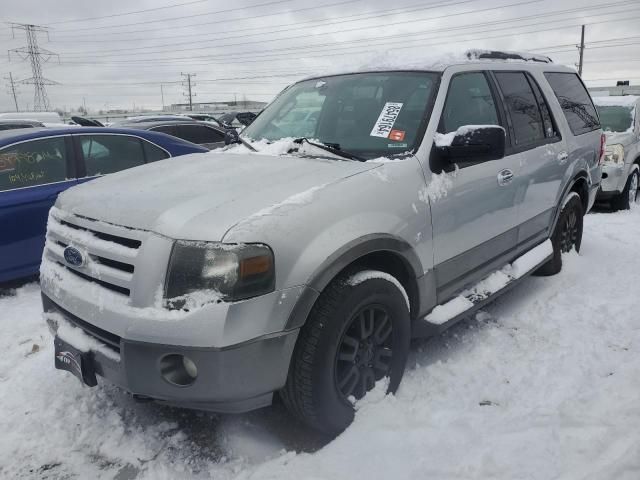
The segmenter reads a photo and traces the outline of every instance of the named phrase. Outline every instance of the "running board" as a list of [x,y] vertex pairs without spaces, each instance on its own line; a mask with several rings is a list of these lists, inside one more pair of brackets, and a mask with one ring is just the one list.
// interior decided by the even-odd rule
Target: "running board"
[[464,291],[457,296],[445,303],[437,306],[426,316],[413,322],[412,327],[412,337],[417,338],[437,335],[458,322],[471,316],[480,309],[493,301],[499,296],[513,288],[553,257],[553,247],[549,239],[521,256],[512,263],[486,277],[471,288]]

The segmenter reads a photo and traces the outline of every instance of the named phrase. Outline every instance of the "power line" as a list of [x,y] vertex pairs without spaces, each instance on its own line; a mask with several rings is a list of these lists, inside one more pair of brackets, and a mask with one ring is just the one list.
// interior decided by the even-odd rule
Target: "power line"
[[227,13],[244,10],[251,8],[257,8],[290,2],[293,0],[271,0],[271,1],[227,9],[204,13],[193,14],[189,15],[168,18],[164,19],[150,20],[125,24],[89,27],[77,29],[64,29],[58,31],[65,32],[92,31],[100,29],[122,28],[122,27],[142,25],[148,24],[174,21],[183,19],[207,16],[212,15],[217,15],[223,13]]
[[166,6],[134,11],[95,17],[88,17],[73,19],[59,21],[53,22],[47,24],[48,26],[69,23],[82,22],[96,20],[100,20],[104,19],[138,14],[180,7],[189,5],[209,2],[211,0],[196,0],[192,1]]
[[[311,26],[320,26],[324,23],[333,24],[338,20],[343,20],[351,17],[354,21],[362,21],[378,16],[367,12],[348,15],[343,15],[314,20],[281,24],[271,24],[263,26],[258,26],[229,30],[217,30],[216,35],[249,31],[263,30],[276,27],[296,26],[300,28],[308,29]],[[383,10],[378,11],[378,14],[386,13],[393,14],[398,14],[410,13],[417,9],[425,9],[424,2],[403,7]],[[202,38],[202,33],[190,33],[192,34],[169,35],[163,35],[162,40],[178,38],[197,37]],[[146,41],[150,38],[149,37],[129,38],[117,38],[109,39],[110,43],[117,42],[125,42]],[[56,37],[53,39],[57,43],[77,43],[77,37]],[[327,4],[320,7],[310,7],[313,8],[327,8],[333,6],[342,5],[348,3],[353,3],[361,0],[351,0],[349,1],[344,1],[334,4]],[[87,40],[82,43],[104,43],[104,40]],[[117,35],[132,33],[139,34],[139,29],[134,31],[121,33]],[[455,3],[450,4],[440,3],[440,6],[446,6],[455,5]],[[468,0],[465,4],[481,0]],[[64,38],[73,38],[73,40],[65,41]],[[263,32],[257,34],[268,34],[271,32]],[[290,10],[289,13],[296,12],[296,10]],[[244,18],[236,20],[246,20]],[[427,6],[426,8],[434,8]],[[270,16],[275,14],[267,14]]]
[[[240,46],[259,43],[262,44],[269,42],[286,41],[318,36],[325,36],[329,34],[337,33],[341,34],[355,31],[370,30],[381,27],[388,27],[430,21],[459,16],[487,12],[505,8],[510,8],[542,2],[544,0],[522,0],[522,1],[510,3],[503,5],[492,7],[453,13],[419,19],[412,19],[393,22],[386,22],[381,25],[365,26],[320,33],[311,33],[274,39],[262,39],[246,42],[227,44],[217,44],[218,47]],[[128,57],[141,55],[145,56],[157,53],[164,53],[164,51],[155,51],[151,52],[135,52],[128,54],[123,54]],[[171,48],[172,52],[192,51],[195,50],[208,49],[211,47],[199,47],[187,49],[179,49]],[[66,57],[73,57],[74,53],[67,53]],[[115,54],[107,54],[104,56],[116,56]],[[239,36],[230,38],[241,38]],[[81,57],[87,55],[76,55]],[[424,34],[422,31],[418,33]]]
[[[232,55],[228,54],[210,55],[192,55],[188,57],[169,57],[148,59],[113,61],[103,63],[126,65],[133,63],[150,62],[156,64],[160,61],[175,61],[199,59],[216,60],[223,60],[225,64],[256,63],[248,58],[269,58],[269,60],[257,60],[259,61],[272,61],[274,56],[287,55],[305,50],[327,47],[334,53],[337,49],[350,48],[362,48],[356,45],[340,47],[339,44],[350,44],[366,42],[368,47],[380,45],[385,46],[394,45],[399,43],[403,46],[393,48],[399,49],[415,47],[417,45],[407,45],[406,37],[415,36],[433,35],[441,31],[447,32],[459,29],[468,29],[483,25],[492,25],[508,21],[500,21],[471,25],[431,30],[427,33],[419,32],[403,34],[372,37],[345,41],[340,41],[297,47],[288,47],[277,49],[270,49],[270,53],[245,58],[240,56],[253,54],[254,51],[236,53]],[[442,38],[441,34],[433,37],[421,38],[409,41],[421,42],[420,45],[430,46],[500,38],[513,35],[515,32],[505,34],[470,38],[440,42],[424,43],[434,38]],[[563,19],[540,22],[517,26],[510,26],[467,33],[470,35],[503,31],[507,29],[532,27],[542,25],[547,25],[551,22],[561,22],[567,20]],[[551,31],[573,27],[582,24],[572,24],[528,31],[518,30],[518,34],[530,34],[545,31]],[[617,18],[603,21],[586,23],[590,25],[631,20],[638,17],[627,17],[623,19]],[[327,57],[361,52],[345,52],[311,56],[306,56],[305,58]],[[537,18],[541,15],[539,15],[518,18],[518,21]],[[224,60],[229,57],[241,59],[236,61]],[[395,38],[401,38],[404,40],[388,41]],[[67,62],[75,65],[83,62]],[[564,11],[553,14],[567,13]]]
[[13,49],[8,51],[10,59],[12,53],[20,57],[24,60],[29,60],[31,65],[32,73],[32,77],[20,81],[19,83],[34,85],[34,110],[39,111],[43,110],[46,111],[50,110],[50,105],[45,86],[58,84],[57,83],[44,77],[42,73],[42,63],[47,61],[56,54],[48,50],[40,48],[37,41],[37,33],[42,32],[46,33],[47,29],[38,25],[11,23],[12,31],[19,30],[25,31],[27,38],[27,46]]

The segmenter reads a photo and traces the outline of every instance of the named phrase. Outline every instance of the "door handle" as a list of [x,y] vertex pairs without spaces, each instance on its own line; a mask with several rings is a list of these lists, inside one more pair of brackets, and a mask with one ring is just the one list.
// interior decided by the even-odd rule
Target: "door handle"
[[557,158],[561,166],[567,162],[569,156],[567,152],[562,152],[558,154]]
[[497,179],[500,186],[505,186],[509,184],[513,179],[514,177],[514,173],[509,169],[504,169],[498,173]]

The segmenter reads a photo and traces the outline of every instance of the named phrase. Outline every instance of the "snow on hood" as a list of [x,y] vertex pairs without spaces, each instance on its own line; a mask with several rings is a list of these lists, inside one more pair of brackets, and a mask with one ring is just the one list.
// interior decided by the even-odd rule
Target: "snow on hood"
[[[346,177],[378,167],[379,164],[294,156],[275,156],[241,153],[213,153],[193,154],[165,160],[119,172],[72,188],[61,194],[56,205],[64,211],[118,225],[151,231],[176,239],[219,241],[229,229],[239,222],[272,206],[281,204],[314,188],[327,186]],[[305,202],[288,202],[299,206]]]

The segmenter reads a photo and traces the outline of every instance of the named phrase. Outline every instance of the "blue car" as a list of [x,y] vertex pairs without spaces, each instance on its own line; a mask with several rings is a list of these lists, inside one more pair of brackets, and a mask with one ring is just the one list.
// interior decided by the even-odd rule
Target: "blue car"
[[65,128],[36,128],[0,131],[0,283],[37,274],[43,250],[48,213],[59,193],[75,185],[103,175],[151,162],[191,153],[208,152],[205,148],[165,134],[151,131],[97,127],[69,127]]

